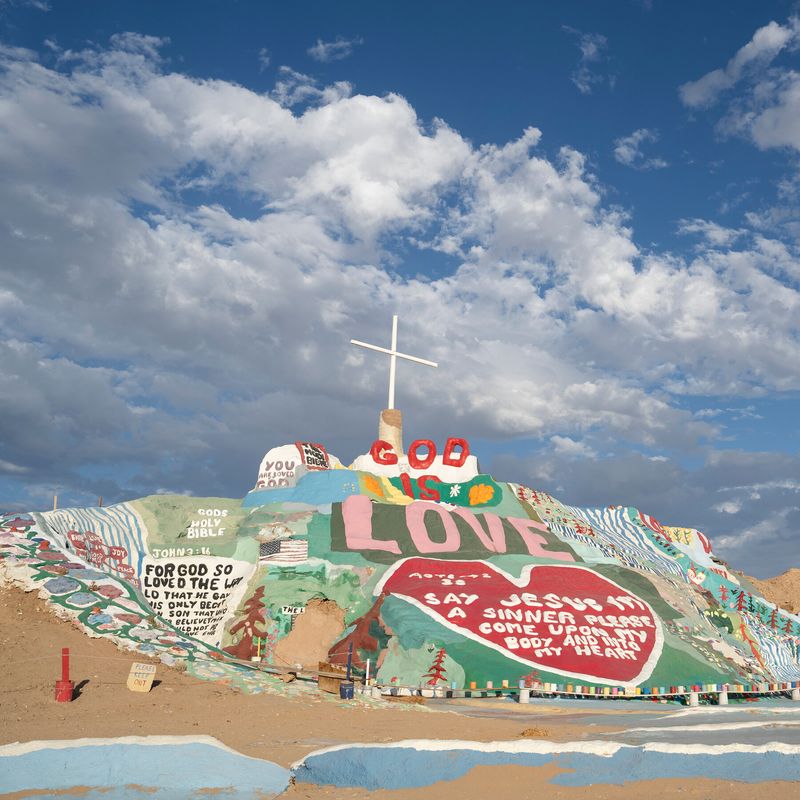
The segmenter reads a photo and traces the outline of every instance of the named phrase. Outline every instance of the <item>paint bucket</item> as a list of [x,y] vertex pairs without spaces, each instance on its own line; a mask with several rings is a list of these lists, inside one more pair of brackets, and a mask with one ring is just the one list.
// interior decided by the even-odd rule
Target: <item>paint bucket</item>
[[339,688],[340,698],[344,700],[350,700],[354,699],[354,684],[351,682],[341,682]]

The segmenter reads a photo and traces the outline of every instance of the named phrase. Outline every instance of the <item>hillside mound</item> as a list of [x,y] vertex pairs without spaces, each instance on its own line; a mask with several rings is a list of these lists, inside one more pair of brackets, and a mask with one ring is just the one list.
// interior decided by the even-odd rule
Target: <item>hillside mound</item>
[[780,575],[767,579],[750,579],[759,592],[770,602],[788,610],[795,614],[800,613],[800,569],[792,568]]
[[[243,500],[157,495],[104,508],[67,509],[0,517],[0,550],[6,570],[31,587],[40,587],[53,606],[93,635],[109,636],[127,649],[185,665],[194,676],[228,680],[248,691],[261,691],[260,675],[240,666],[255,660],[278,668],[325,659],[369,673],[383,685],[460,687],[545,682],[575,687],[640,687],[649,694],[692,684],[786,683],[800,679],[800,617],[767,601],[754,582],[729,570],[700,530],[665,525],[636,508],[620,506],[586,508],[567,505],[546,492],[482,474],[465,440],[448,439],[439,455],[433,441],[414,442],[406,454],[379,440],[347,469],[319,444],[300,442],[271,449],[262,461],[256,486]],[[792,576],[775,585],[792,586]]]

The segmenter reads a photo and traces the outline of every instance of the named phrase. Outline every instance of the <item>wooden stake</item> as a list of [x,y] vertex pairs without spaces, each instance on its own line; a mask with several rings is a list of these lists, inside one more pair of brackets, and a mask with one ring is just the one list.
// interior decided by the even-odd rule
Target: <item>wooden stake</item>
[[56,511],[57,509],[57,501],[58,497],[57,494],[54,494],[53,501],[53,511]]

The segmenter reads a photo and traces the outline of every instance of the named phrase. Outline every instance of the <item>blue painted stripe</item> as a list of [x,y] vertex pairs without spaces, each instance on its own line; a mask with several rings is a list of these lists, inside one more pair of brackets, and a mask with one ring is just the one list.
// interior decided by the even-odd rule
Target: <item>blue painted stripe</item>
[[153,793],[107,795],[101,796],[165,798],[200,796],[218,793],[237,798],[253,798],[278,794],[288,786],[290,771],[271,762],[241,755],[219,745],[194,742],[172,744],[163,742],[163,737],[153,737],[153,744],[140,743],[132,744],[111,740],[106,744],[44,748],[17,755],[6,755],[1,751],[13,748],[0,748],[0,793],[31,791],[56,791],[85,786],[99,789],[132,785],[153,789]]
[[411,747],[390,747],[358,746],[310,754],[295,770],[296,781],[301,783],[330,784],[339,787],[360,787],[370,790],[416,788],[461,777],[474,767],[484,765],[512,765],[536,767],[552,763],[563,769],[551,782],[562,785],[581,786],[672,778],[704,777],[751,783],[800,780],[800,758],[796,752],[737,751],[732,746],[728,752],[705,749],[701,752],[665,752],[646,746],[623,746],[612,755],[577,752],[516,752],[462,748],[428,750]]
[[242,502],[242,508],[250,508],[273,503],[288,502],[304,503],[314,506],[326,505],[335,502],[340,502],[360,492],[358,473],[354,471],[340,469],[311,472],[301,477],[295,487],[253,490],[246,495]]

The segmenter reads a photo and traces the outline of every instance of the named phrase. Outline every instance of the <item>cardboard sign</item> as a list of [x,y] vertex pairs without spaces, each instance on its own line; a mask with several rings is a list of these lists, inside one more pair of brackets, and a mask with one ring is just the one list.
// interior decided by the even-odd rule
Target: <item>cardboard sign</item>
[[147,663],[133,662],[127,681],[127,688],[131,691],[148,693],[151,689],[156,671],[156,665]]

